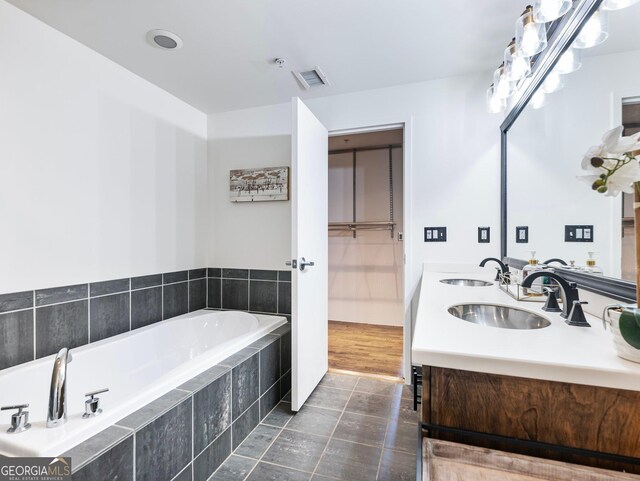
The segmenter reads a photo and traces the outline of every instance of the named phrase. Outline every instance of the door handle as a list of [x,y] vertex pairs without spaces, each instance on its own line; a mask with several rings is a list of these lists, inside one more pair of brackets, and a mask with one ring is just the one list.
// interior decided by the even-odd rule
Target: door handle
[[311,261],[307,263],[304,257],[301,258],[300,266],[300,270],[303,271],[304,271],[307,266],[312,267],[316,264],[315,263]]
[[297,261],[298,260],[294,259],[291,261],[287,261],[286,260],[285,265],[293,268],[297,268]]

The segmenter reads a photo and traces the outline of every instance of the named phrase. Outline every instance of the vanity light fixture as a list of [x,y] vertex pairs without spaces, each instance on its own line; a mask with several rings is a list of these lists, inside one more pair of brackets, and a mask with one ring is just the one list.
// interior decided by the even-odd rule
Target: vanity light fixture
[[558,73],[552,70],[547,76],[542,84],[541,83],[540,89],[543,93],[548,94],[553,93],[558,91],[564,87],[564,80],[562,76]]
[[601,8],[595,12],[582,28],[573,45],[576,48],[591,48],[605,41],[608,37],[608,11],[604,10]]
[[547,103],[547,96],[542,90],[538,89],[534,94],[531,99],[531,107],[536,110],[541,108],[545,106]]
[[505,67],[504,62],[494,71],[494,79],[493,83],[494,87],[494,95],[501,99],[506,99],[514,93],[515,89],[515,83],[507,79],[505,71]]
[[626,8],[638,2],[640,0],[604,0],[602,7],[605,10],[611,11]]
[[578,70],[581,66],[581,50],[570,47],[561,56],[553,70],[559,74],[566,74],[574,72]]
[[516,22],[516,47],[518,54],[527,57],[531,57],[539,53],[547,47],[547,32],[545,23],[537,23],[534,18],[534,12],[533,8],[530,4]]
[[550,22],[559,18],[566,14],[571,8],[572,4],[572,0],[535,0],[533,7],[534,15],[534,20],[539,23]]
[[487,111],[490,113],[500,113],[506,106],[506,99],[502,98],[498,98],[495,94],[494,88],[494,84],[490,84],[492,85],[487,89],[486,95]]
[[528,57],[523,57],[517,53],[515,38],[514,37],[507,47],[504,52],[504,66],[506,78],[511,81],[517,81],[527,76],[531,73],[530,60]]

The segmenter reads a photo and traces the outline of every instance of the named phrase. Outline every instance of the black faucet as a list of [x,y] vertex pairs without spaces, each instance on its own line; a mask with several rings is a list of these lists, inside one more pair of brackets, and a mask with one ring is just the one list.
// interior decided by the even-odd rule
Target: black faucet
[[556,262],[564,266],[565,266],[569,265],[563,260],[559,258],[552,258],[543,262],[543,264],[547,265],[553,262]]
[[580,301],[576,282],[569,283],[558,274],[546,270],[530,273],[523,281],[521,285],[524,289],[532,287],[533,281],[537,278],[541,277],[552,278],[558,283],[564,294],[563,310],[560,316],[566,319],[566,323],[573,326],[590,327],[590,325],[586,320],[582,307],[586,302]]
[[480,262],[479,266],[484,267],[487,262],[492,261],[498,263],[500,267],[496,275],[495,281],[499,281],[500,279],[500,274],[505,275],[503,274],[509,273],[509,268],[507,264],[505,264],[500,260],[496,258],[488,257],[490,258],[486,258]]

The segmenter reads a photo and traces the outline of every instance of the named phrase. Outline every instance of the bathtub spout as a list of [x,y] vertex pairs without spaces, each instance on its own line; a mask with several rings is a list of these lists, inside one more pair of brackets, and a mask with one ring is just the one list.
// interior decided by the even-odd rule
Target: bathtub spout
[[70,352],[67,348],[62,348],[57,355],[55,359],[52,373],[46,425],[48,429],[63,425],[67,420],[67,364],[72,361],[72,356]]

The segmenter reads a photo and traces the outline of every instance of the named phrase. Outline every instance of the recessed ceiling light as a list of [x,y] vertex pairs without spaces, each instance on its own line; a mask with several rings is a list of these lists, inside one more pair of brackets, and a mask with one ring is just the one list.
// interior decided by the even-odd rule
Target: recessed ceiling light
[[160,29],[155,29],[148,32],[146,36],[148,42],[154,46],[166,50],[173,50],[181,48],[183,46],[183,42],[181,38],[177,35],[175,33]]

